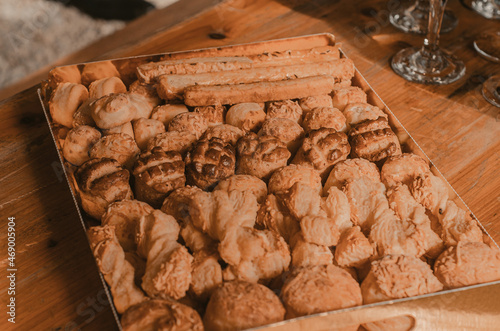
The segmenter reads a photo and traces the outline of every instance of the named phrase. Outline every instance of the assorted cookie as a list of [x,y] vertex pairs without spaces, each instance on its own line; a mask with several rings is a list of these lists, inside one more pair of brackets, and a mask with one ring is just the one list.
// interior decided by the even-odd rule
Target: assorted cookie
[[[175,54],[155,57],[153,62],[137,59],[128,63],[109,61],[57,68],[50,72],[48,105],[57,141],[80,205],[94,226],[87,232],[98,266],[109,286],[124,330],[235,330],[258,327],[286,319],[382,301],[398,299],[500,279],[500,250],[483,242],[483,234],[476,221],[450,198],[447,183],[430,171],[429,163],[416,154],[404,152],[385,112],[370,102],[364,89],[351,85],[355,72],[351,59],[342,58],[338,46],[322,46],[305,49],[266,51],[235,47],[228,50],[203,50],[194,59]],[[390,328],[398,323],[411,326],[412,320],[383,320],[363,325],[368,330]]]

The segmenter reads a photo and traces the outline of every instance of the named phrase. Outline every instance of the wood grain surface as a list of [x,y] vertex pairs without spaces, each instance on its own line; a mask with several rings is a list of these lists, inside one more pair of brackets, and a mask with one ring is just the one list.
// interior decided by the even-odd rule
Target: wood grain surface
[[[460,20],[456,29],[441,38],[441,46],[465,61],[467,69],[466,77],[453,84],[445,86],[427,86],[410,83],[394,74],[388,64],[391,56],[404,47],[421,45],[424,37],[402,33],[391,26],[388,20],[388,5],[395,1],[353,1],[325,0],[305,1],[265,0],[195,1],[183,0],[178,4],[174,13],[170,7],[157,12],[150,19],[131,24],[123,31],[64,59],[63,64],[93,60],[191,49],[326,32],[334,33],[345,54],[354,60],[355,65],[459,194],[495,240],[500,243],[499,189],[500,117],[499,110],[485,101],[479,91],[482,81],[494,74],[500,74],[500,66],[480,58],[472,47],[472,41],[482,30],[499,28],[498,22],[488,21],[465,8],[457,1],[450,1],[449,6]],[[1,269],[0,274],[1,302],[0,329],[5,330],[115,330],[113,315],[106,303],[97,271],[66,182],[34,87],[26,90],[0,103],[0,213]],[[9,298],[6,289],[9,284],[6,278],[7,260],[7,217],[16,217],[16,327],[6,321],[5,304]]]

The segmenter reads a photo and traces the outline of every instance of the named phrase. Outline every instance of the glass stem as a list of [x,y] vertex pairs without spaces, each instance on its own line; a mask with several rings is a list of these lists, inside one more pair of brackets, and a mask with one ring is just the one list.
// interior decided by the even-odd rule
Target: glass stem
[[427,56],[431,57],[434,52],[438,49],[439,39],[439,34],[441,27],[442,20],[447,0],[429,0],[429,14],[428,31],[425,39],[424,40],[424,45],[422,49],[422,53]]
[[416,8],[420,10],[424,10],[422,9],[428,10],[429,4],[429,0],[416,0],[415,4],[415,8]]

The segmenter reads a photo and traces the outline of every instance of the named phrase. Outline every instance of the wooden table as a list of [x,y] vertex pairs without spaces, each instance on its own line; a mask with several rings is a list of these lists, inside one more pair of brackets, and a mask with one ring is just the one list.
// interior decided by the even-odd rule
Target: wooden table
[[[500,73],[500,65],[481,59],[472,48],[472,40],[482,30],[500,27],[498,22],[488,21],[461,6],[458,1],[450,1],[449,6],[460,19],[458,27],[450,33],[442,36],[441,45],[466,62],[467,69],[466,78],[447,86],[424,86],[407,82],[393,73],[388,64],[389,59],[401,48],[422,43],[423,37],[401,33],[391,26],[388,20],[387,1],[355,1],[321,0],[312,1],[250,0],[215,1],[211,0],[183,0],[171,7],[155,12],[132,23],[123,30],[60,61],[66,64],[90,60],[191,49],[324,32],[333,33],[361,72],[444,175],[496,241],[500,242],[499,188],[500,130],[500,111],[485,101],[479,93],[481,82],[491,75]],[[73,330],[79,328],[90,330],[115,329],[113,317],[105,299],[92,256],[79,222],[76,209],[63,175],[34,86],[0,103],[0,127],[1,165],[0,180],[1,248],[0,297],[2,303],[0,329],[12,329],[12,324],[7,322],[4,305],[10,297],[5,289],[9,287],[7,277],[7,217],[15,217],[16,249],[16,330]]]

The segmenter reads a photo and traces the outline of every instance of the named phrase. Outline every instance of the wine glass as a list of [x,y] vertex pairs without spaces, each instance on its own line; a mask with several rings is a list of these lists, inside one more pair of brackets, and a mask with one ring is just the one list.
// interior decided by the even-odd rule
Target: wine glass
[[462,0],[462,3],[467,7],[471,9],[477,13],[488,19],[500,19],[500,1],[496,0]]
[[[392,25],[405,32],[421,34],[427,34],[427,29],[429,13],[429,0],[417,0],[407,5],[403,5],[399,6],[390,12],[389,19]],[[445,10],[443,16],[441,29],[441,33],[447,33],[454,29],[458,23],[458,19],[451,10]]]
[[476,51],[484,58],[490,61],[500,63],[500,30],[492,30],[490,31],[486,31],[482,32],[479,36],[477,36],[473,44]]
[[492,76],[483,83],[481,90],[483,97],[491,104],[497,107],[500,107],[500,75],[495,75],[497,76]]
[[404,49],[394,55],[391,61],[391,68],[398,74],[409,81],[426,84],[448,84],[456,81],[464,76],[465,72],[465,66],[463,62],[441,50],[438,45],[439,41],[439,34],[443,15],[447,0],[430,0],[428,30],[423,47],[413,47]]
[[[484,58],[493,62],[500,63],[500,31],[485,31],[478,36],[474,42],[474,47],[479,54]],[[500,107],[500,74],[495,76],[492,76],[483,83],[481,90],[483,97],[491,104],[497,107]]]
[[[500,63],[500,30],[486,30],[481,33],[476,38],[473,44],[475,49],[480,56],[490,61]],[[468,1],[462,0],[462,3],[471,9],[475,11],[484,17],[490,19],[500,19],[500,1],[496,0],[478,0]],[[482,85],[481,90],[483,97],[491,104],[497,107],[500,107],[500,75],[494,75],[487,79]]]

